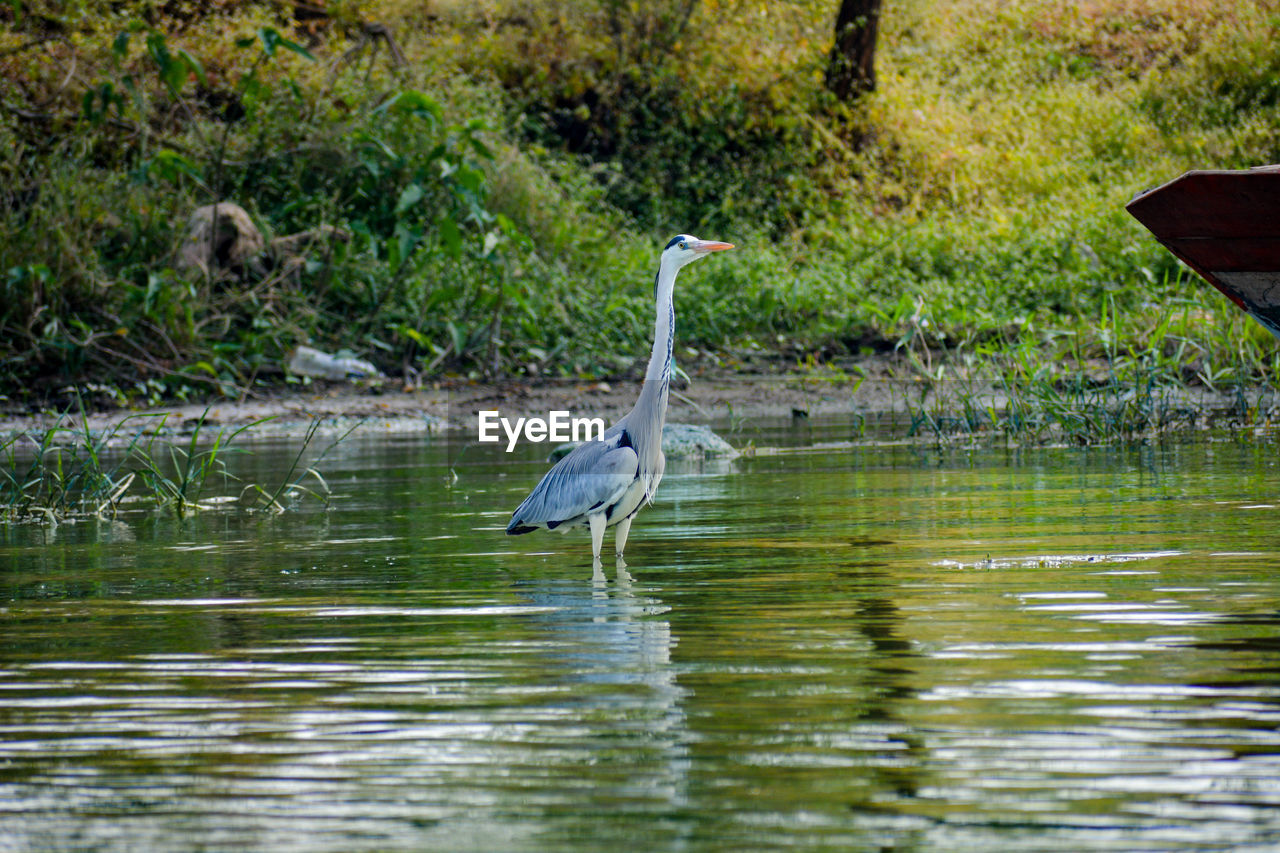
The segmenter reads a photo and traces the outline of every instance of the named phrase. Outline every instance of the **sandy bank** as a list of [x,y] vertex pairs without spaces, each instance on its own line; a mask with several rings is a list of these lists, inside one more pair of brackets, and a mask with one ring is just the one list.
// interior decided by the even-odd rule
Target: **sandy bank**
[[[361,433],[429,433],[451,428],[475,430],[479,410],[497,410],[507,418],[542,416],[554,410],[568,410],[573,416],[600,417],[611,423],[633,406],[641,385],[640,381],[543,381],[486,383],[452,379],[412,389],[319,382],[303,390],[243,401],[224,400],[146,409],[97,411],[88,416],[91,431],[107,431],[127,420],[128,434],[153,423],[175,433],[190,432],[207,410],[206,426],[236,426],[270,418],[254,431],[285,436],[304,433],[314,418],[324,418],[324,432],[343,431],[362,421]],[[874,377],[860,383],[855,373],[817,371],[802,373],[711,373],[673,384],[668,420],[697,423],[732,418],[788,417],[800,411],[813,416],[882,412],[902,407],[902,389],[880,368]],[[29,414],[7,414],[0,418],[0,434],[41,430],[57,422],[61,414],[53,410]],[[79,426],[79,415],[71,415],[63,423]]]

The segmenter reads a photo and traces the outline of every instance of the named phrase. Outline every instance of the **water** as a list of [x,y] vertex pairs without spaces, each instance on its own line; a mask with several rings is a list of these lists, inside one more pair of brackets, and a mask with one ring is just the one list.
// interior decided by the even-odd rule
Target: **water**
[[[213,512],[183,523],[139,512],[122,520],[0,532],[0,850],[600,850],[621,842],[645,850],[730,851],[786,848],[940,850],[1272,850],[1280,847],[1280,585],[1277,572],[1280,477],[1274,440],[1266,436],[1127,449],[942,452],[911,446],[829,447],[845,427],[776,425],[750,436],[757,444],[793,447],[705,470],[673,469],[631,535],[628,572],[592,579],[586,535],[504,537],[507,515],[544,469],[536,449],[466,453],[450,488],[446,446],[415,441],[349,441],[324,467],[338,495],[329,512],[310,505],[275,519]],[[265,479],[290,453],[263,444],[245,474]]]

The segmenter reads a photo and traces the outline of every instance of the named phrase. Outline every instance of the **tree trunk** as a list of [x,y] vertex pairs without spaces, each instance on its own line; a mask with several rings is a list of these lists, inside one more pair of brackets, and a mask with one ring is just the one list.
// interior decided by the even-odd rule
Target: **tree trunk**
[[830,54],[825,80],[827,88],[842,100],[851,100],[858,95],[875,90],[874,57],[881,0],[841,0],[835,27],[835,41]]

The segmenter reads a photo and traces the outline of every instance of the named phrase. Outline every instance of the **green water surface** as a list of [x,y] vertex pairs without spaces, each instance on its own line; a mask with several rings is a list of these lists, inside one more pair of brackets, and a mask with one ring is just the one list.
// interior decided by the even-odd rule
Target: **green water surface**
[[[331,510],[307,503],[278,518],[217,510],[180,523],[140,509],[112,521],[0,529],[0,850],[542,851],[657,850],[1280,850],[1280,467],[1274,438],[1250,436],[1128,448],[946,451],[906,445],[846,445],[847,426],[776,423],[748,437],[758,446],[784,449],[718,465],[671,467],[658,498],[633,526],[626,571],[592,578],[586,534],[504,536],[510,512],[545,469],[539,447],[469,449],[458,461],[445,440],[350,438],[323,467],[336,493]],[[264,476],[292,460],[288,445],[259,444],[241,473]]]

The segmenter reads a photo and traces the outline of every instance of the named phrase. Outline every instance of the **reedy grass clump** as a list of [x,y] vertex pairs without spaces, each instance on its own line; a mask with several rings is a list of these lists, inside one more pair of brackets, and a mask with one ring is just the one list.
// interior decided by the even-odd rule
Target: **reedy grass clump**
[[97,514],[113,510],[134,479],[134,475],[121,473],[122,458],[110,466],[104,461],[106,448],[123,426],[122,422],[103,435],[95,437],[86,427],[71,426],[65,416],[51,426],[35,434],[19,433],[0,441],[0,509],[9,521],[37,517],[53,522],[76,511],[90,511]]
[[[906,400],[911,419],[908,433],[940,439],[1002,438],[1017,443],[1058,443],[1089,444],[1143,439],[1171,432],[1218,426],[1249,427],[1271,424],[1280,410],[1275,385],[1280,378],[1280,356],[1259,360],[1256,325],[1241,313],[1226,310],[1216,299],[1202,295],[1173,301],[1152,314],[1140,345],[1119,322],[1114,298],[1102,305],[1101,337],[1091,341],[1069,329],[1024,327],[1016,337],[964,347],[928,349],[938,341],[923,330],[902,342],[913,373]],[[1221,329],[1222,341],[1204,342],[1197,326],[1207,319]]]
[[[35,432],[18,433],[0,441],[0,522],[33,521],[56,523],[74,516],[114,516],[126,503],[182,518],[194,512],[232,506],[251,511],[283,512],[290,504],[290,497],[312,497],[327,505],[331,491],[316,465],[359,425],[351,427],[322,450],[307,466],[301,462],[316,438],[322,418],[313,419],[290,466],[278,484],[268,487],[255,483],[242,484],[228,466],[229,457],[250,452],[235,441],[274,418],[264,418],[236,427],[222,427],[213,432],[206,423],[207,411],[190,427],[190,435],[182,442],[163,438],[169,414],[127,417],[97,435],[90,429],[83,408],[76,419],[66,412],[48,426]],[[209,495],[218,488],[225,494]]]

